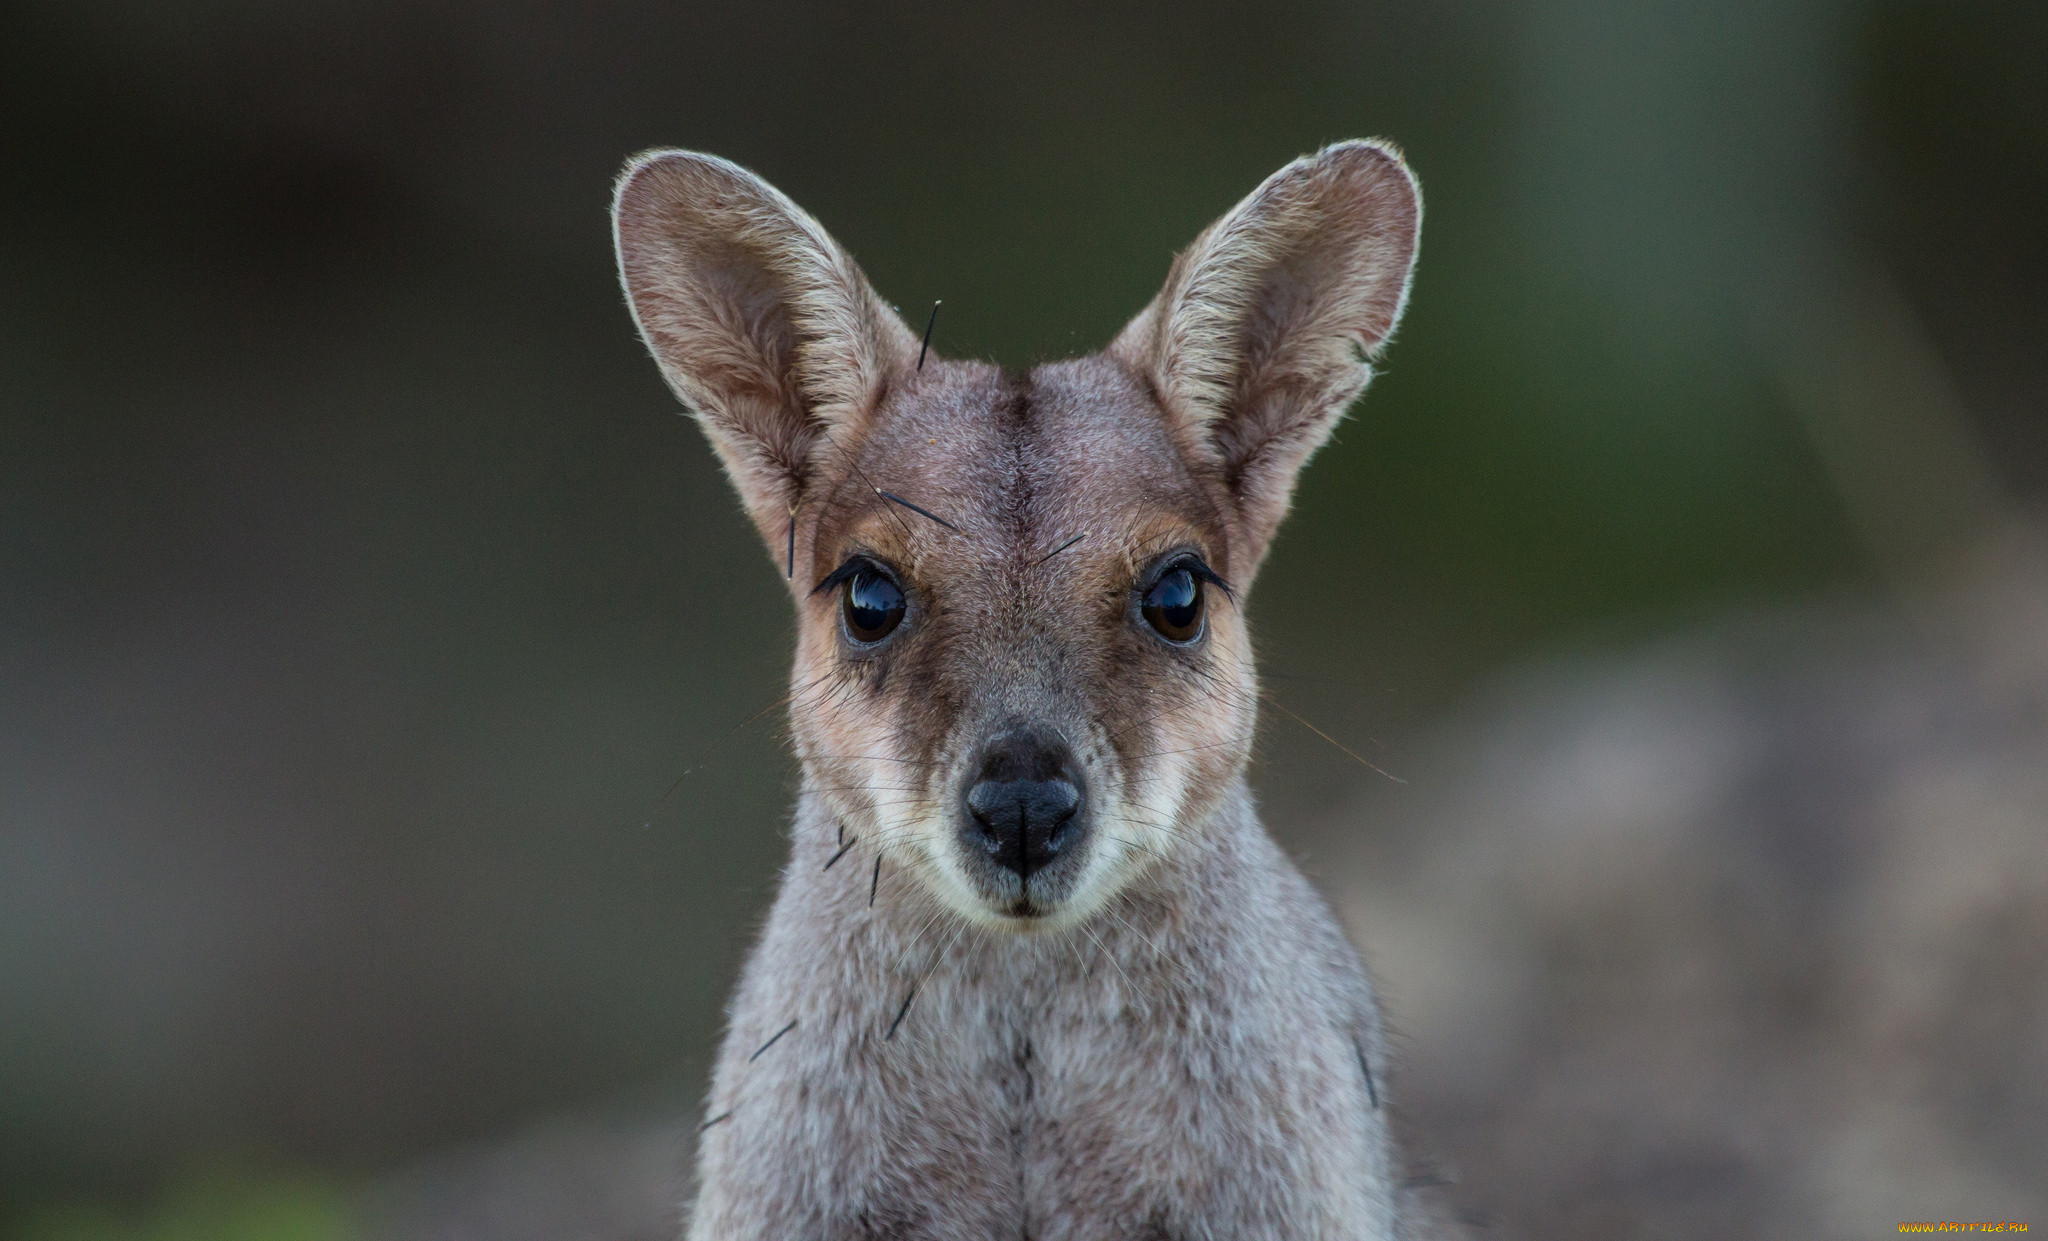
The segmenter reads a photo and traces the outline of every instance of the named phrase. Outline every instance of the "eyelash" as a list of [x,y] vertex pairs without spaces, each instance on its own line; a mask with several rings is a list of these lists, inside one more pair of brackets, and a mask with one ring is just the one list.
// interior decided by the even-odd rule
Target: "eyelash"
[[1177,570],[1185,570],[1197,579],[1216,587],[1230,600],[1235,601],[1235,592],[1229,583],[1214,571],[1193,551],[1183,551],[1171,554],[1159,563],[1153,571],[1141,578],[1138,593],[1141,598],[1169,574]]
[[[1235,591],[1229,583],[1206,564],[1198,554],[1190,551],[1172,554],[1158,564],[1153,571],[1142,577],[1135,591],[1140,598],[1168,574],[1177,570],[1185,570],[1199,580],[1217,587],[1231,601],[1235,602]],[[821,595],[842,584],[864,570],[871,570],[887,578],[901,590],[901,584],[887,566],[863,554],[854,554],[821,580],[811,593]]]
[[854,554],[817,584],[811,592],[813,596],[824,594],[865,570],[870,570],[886,578],[901,591],[901,584],[887,566],[863,554]]

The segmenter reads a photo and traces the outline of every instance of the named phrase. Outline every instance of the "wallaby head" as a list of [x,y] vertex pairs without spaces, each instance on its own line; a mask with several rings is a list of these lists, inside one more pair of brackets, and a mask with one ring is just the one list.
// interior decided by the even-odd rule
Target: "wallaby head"
[[819,224],[763,180],[724,159],[671,150],[638,157],[619,181],[614,211],[619,263],[637,324],[669,383],[701,423],[790,586],[799,616],[790,723],[809,787],[829,801],[848,836],[866,839],[962,917],[1023,934],[1072,924],[1176,854],[1242,772],[1254,732],[1256,688],[1242,601],[1289,502],[1296,474],[1370,379],[1370,359],[1400,319],[1418,239],[1420,193],[1398,153],[1376,142],[1346,142],[1286,166],[1207,230],[1173,263],[1162,291],[1101,354],[1010,375],[991,365],[921,355],[920,342]]

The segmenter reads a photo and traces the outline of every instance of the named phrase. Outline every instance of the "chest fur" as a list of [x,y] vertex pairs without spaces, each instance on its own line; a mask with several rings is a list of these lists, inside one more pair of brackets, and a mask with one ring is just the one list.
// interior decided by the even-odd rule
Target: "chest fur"
[[[739,994],[713,1090],[714,1125],[704,1133],[695,1236],[862,1237],[1344,1237],[1382,1235],[1387,1206],[1374,1195],[1389,1181],[1384,1127],[1367,1066],[1377,1036],[1362,978],[1332,926],[1309,926],[1304,933],[1216,938],[1170,909],[1132,904],[1065,935],[994,937],[851,908],[795,882],[787,886]],[[1268,959],[1255,946],[1278,941],[1295,949]]]

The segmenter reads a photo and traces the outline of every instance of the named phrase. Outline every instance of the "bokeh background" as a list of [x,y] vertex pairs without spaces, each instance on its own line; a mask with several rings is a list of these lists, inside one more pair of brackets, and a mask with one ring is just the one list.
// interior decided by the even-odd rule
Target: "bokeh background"
[[1341,906],[1383,976],[1423,1169],[1471,1224],[1505,1236],[1875,1235],[1909,1219],[2048,1219],[2048,585],[2038,521],[2048,470],[2048,10],[2025,0],[1036,5],[13,0],[0,4],[0,1235],[9,1241],[662,1236],[727,986],[771,891],[794,776],[775,717],[791,632],[781,584],[633,335],[610,268],[609,180],[634,150],[684,144],[751,165],[820,217],[912,319],[943,297],[935,348],[1016,366],[1096,348],[1154,292],[1172,252],[1283,161],[1335,138],[1381,134],[1403,144],[1429,202],[1415,298],[1381,378],[1310,474],[1251,603],[1276,699],[1406,782],[1388,782],[1281,715],[1267,721],[1253,775],[1276,831]]

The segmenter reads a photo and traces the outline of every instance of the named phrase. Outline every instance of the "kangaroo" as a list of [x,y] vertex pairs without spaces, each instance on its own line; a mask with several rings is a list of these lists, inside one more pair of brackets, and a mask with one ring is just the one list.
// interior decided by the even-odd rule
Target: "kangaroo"
[[1422,210],[1416,181],[1391,145],[1352,140],[1289,163],[1173,261],[1162,292],[1100,354],[1015,372],[931,354],[818,223],[758,176],[717,157],[663,149],[633,159],[616,185],[614,232],[621,279],[639,331],[671,388],[700,423],[789,585],[798,618],[788,722],[802,773],[788,861],[768,921],[739,978],[701,1132],[691,1239],[1347,1240],[1430,1235],[1388,1130],[1384,1039],[1369,980],[1331,912],[1263,828],[1245,778],[1258,694],[1243,603],[1303,466],[1362,390],[1406,303]]

